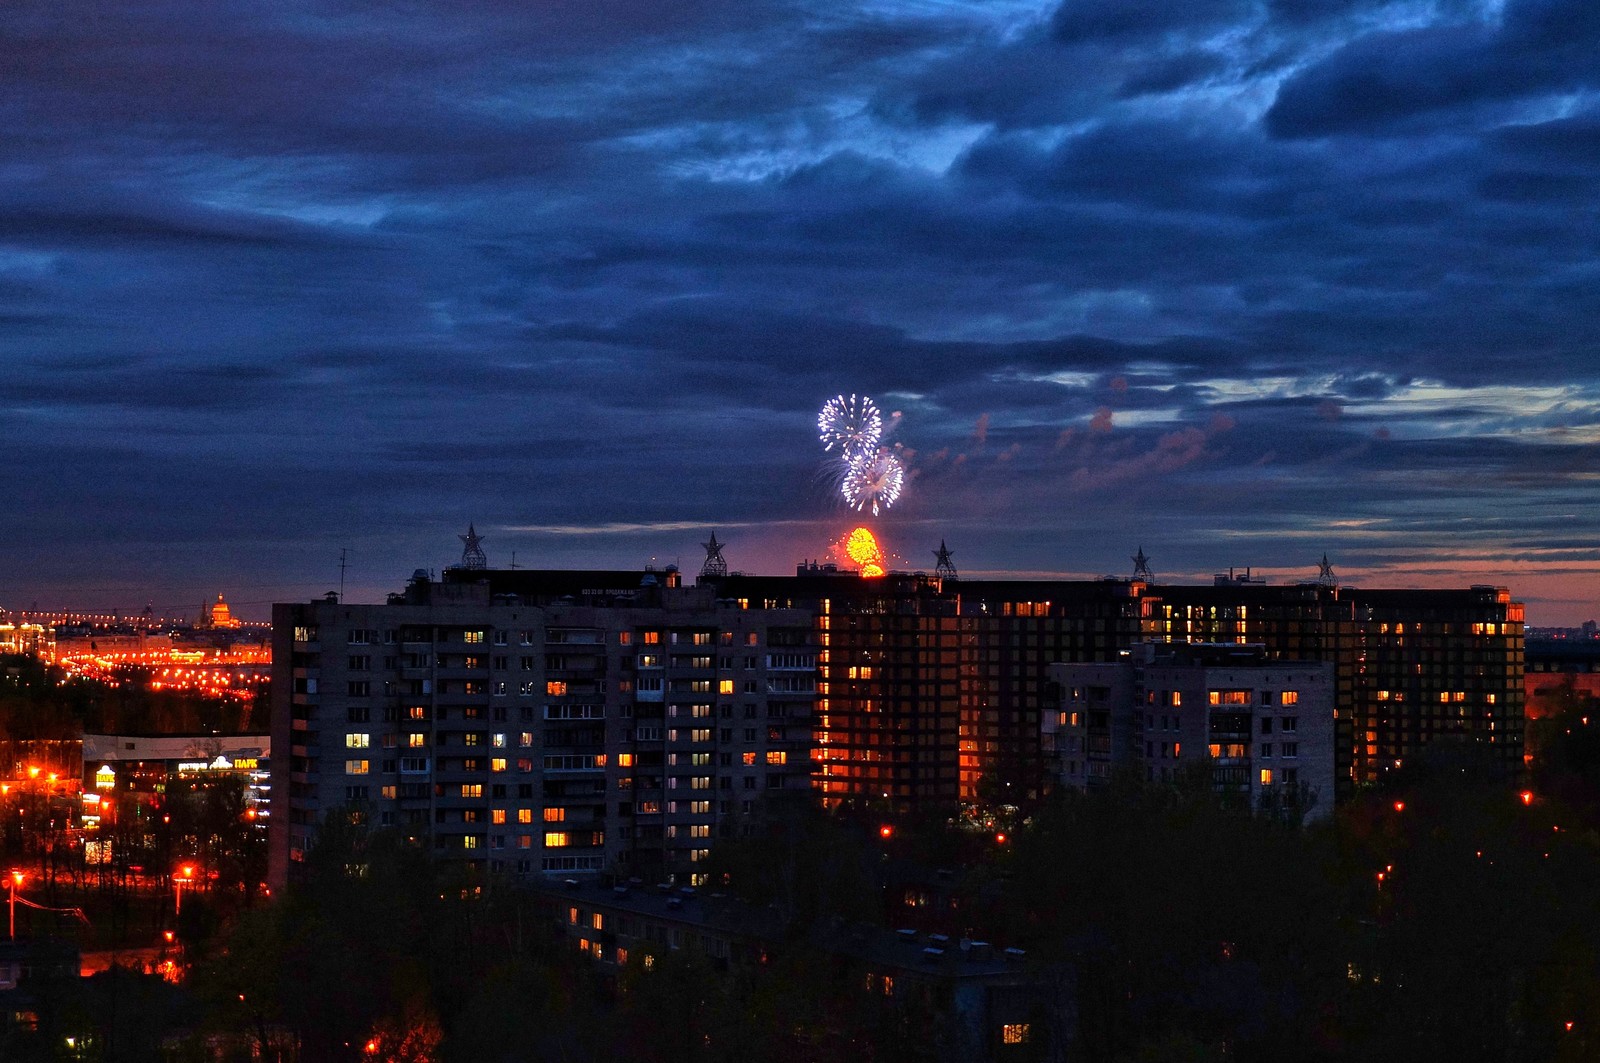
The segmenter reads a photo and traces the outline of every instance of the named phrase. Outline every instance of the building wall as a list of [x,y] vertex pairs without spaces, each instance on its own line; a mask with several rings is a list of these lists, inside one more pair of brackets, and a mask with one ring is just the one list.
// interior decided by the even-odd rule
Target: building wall
[[1600,641],[1593,638],[1547,638],[1527,639],[1526,647],[1525,695],[1530,716],[1535,714],[1535,701],[1540,702],[1538,708],[1547,714],[1557,706],[1548,703],[1570,689],[1571,694],[1592,698],[1600,697]]
[[286,778],[289,816],[274,816],[274,882],[309,843],[319,818],[333,811],[404,829],[445,857],[520,873],[570,873],[614,865],[691,881],[701,852],[767,791],[813,786],[825,802],[945,811],[964,801],[1032,797],[1061,762],[1059,744],[1083,738],[1081,756],[1065,758],[1072,786],[1101,777],[1130,735],[1112,727],[1052,737],[1045,725],[1059,707],[1048,669],[1059,662],[1111,662],[1138,641],[1258,643],[1270,659],[1331,664],[1335,786],[1340,795],[1382,777],[1442,738],[1488,750],[1510,774],[1522,768],[1524,699],[1522,609],[1503,589],[1369,591],[1313,585],[1164,586],[1132,581],[955,581],[901,573],[873,579],[806,569],[792,577],[727,576],[681,588],[675,573],[451,570],[443,581],[417,580],[386,604],[348,605],[328,600],[274,607],[273,737]]
[[1153,641],[1258,643],[1276,658],[1330,661],[1336,668],[1336,777],[1341,796],[1358,786],[1375,783],[1441,738],[1467,743],[1486,751],[1509,776],[1522,769],[1524,701],[1523,609],[1504,588],[1477,587],[1461,590],[1370,590],[1312,585],[1282,586],[1220,584],[1215,586],[1151,587],[1144,597],[1145,637]]
[[744,609],[703,589],[666,586],[636,574],[608,574],[592,595],[557,594],[535,603],[520,595],[492,595],[488,583],[414,581],[406,594],[382,605],[350,605],[326,600],[275,608],[274,725],[289,752],[288,816],[275,818],[274,869],[282,881],[311,845],[322,817],[337,814],[371,826],[399,829],[439,856],[482,869],[526,875],[587,873],[607,869],[692,883],[714,837],[731,829],[768,793],[809,789],[817,651],[810,614],[791,610]]
[[1055,666],[1051,672],[1063,690],[1060,708],[1044,720],[1042,745],[1050,751],[1060,784],[1080,790],[1103,785],[1119,767],[1136,772],[1151,782],[1176,782],[1190,765],[1204,765],[1217,792],[1234,795],[1248,808],[1293,807],[1315,820],[1331,812],[1335,790],[1334,667],[1332,663],[1273,661],[1261,647],[1140,644],[1122,662]]

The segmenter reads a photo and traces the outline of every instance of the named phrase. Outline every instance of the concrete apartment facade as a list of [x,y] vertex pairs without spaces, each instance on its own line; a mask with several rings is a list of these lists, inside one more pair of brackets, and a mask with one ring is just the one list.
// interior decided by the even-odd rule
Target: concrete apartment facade
[[[1502,588],[1372,591],[1321,584],[1270,586],[1220,577],[1214,585],[1159,585],[1138,580],[1048,581],[980,580],[898,573],[871,579],[812,564],[789,576],[705,575],[691,588],[675,572],[449,569],[436,581],[421,573],[385,603],[356,605],[329,599],[275,606],[272,745],[275,751],[272,882],[283,882],[329,814],[400,830],[437,854],[483,870],[553,876],[606,871],[691,885],[708,848],[770,791],[812,791],[824,804],[952,814],[962,802],[1024,802],[1062,779],[1058,750],[1043,739],[1062,707],[1055,664],[1116,664],[1137,643],[1257,645],[1264,660],[1332,667],[1331,702],[1294,715],[1298,727],[1332,726],[1333,780],[1285,762],[1281,738],[1217,741],[1250,747],[1253,800],[1264,769],[1314,787],[1321,808],[1388,775],[1441,739],[1471,745],[1509,775],[1523,766],[1523,608]],[[1138,733],[1084,735],[1086,757],[1147,742],[1159,773],[1161,742],[1210,747],[1210,735],[1161,736],[1161,712],[1147,713]],[[1287,739],[1303,761],[1312,739]]]
[[1106,784],[1117,769],[1131,770],[1150,782],[1178,782],[1185,771],[1203,765],[1213,788],[1252,809],[1283,809],[1317,820],[1332,812],[1335,788],[1335,668],[1331,662],[1273,660],[1260,646],[1144,643],[1132,647],[1127,658],[1114,663],[1053,665],[1050,672],[1062,691],[1061,709],[1044,717],[1041,742],[1061,786],[1083,790]]
[[672,571],[516,573],[523,593],[492,591],[488,581],[434,582],[421,575],[385,605],[357,605],[328,600],[274,607],[273,730],[287,772],[285,811],[273,821],[271,880],[284,882],[328,814],[399,831],[437,855],[477,869],[524,875],[589,873],[612,869],[663,881],[694,883],[712,840],[769,793],[809,789],[816,655],[811,615],[791,609],[747,609],[717,599],[712,588],[683,587]]

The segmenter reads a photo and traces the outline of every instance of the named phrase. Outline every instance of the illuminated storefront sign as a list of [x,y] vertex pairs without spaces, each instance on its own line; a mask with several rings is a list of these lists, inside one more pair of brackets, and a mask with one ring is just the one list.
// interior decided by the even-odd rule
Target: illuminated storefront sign
[[258,758],[250,757],[241,757],[231,760],[225,755],[219,755],[212,761],[179,761],[178,768],[179,773],[221,771],[248,771],[258,769]]

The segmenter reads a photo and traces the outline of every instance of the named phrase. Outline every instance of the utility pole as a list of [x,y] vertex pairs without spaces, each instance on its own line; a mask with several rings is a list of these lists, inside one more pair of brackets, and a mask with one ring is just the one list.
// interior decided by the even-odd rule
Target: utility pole
[[347,549],[342,547],[339,561],[340,573],[340,586],[339,599],[342,604],[345,593],[345,576],[347,565]]

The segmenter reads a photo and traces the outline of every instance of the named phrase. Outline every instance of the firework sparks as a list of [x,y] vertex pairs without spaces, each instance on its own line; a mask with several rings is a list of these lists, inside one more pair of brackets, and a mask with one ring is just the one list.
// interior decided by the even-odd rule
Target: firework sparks
[[882,435],[883,427],[882,415],[871,398],[852,394],[847,399],[843,394],[828,401],[821,409],[818,419],[818,432],[825,451],[833,451],[836,447],[845,463],[853,463],[856,459],[876,452]]
[[847,505],[861,512],[869,505],[874,516],[879,515],[880,510],[892,507],[899,497],[904,484],[904,467],[898,457],[885,449],[868,456],[862,456],[852,461],[841,486],[841,491]]
[[[851,508],[861,512],[869,507],[874,517],[893,506],[900,496],[905,484],[905,467],[900,455],[881,445],[885,429],[884,417],[873,400],[869,396],[852,394],[847,397],[841,394],[825,403],[818,415],[818,432],[825,452],[834,452],[837,458],[829,464],[831,485]],[[897,411],[890,419],[890,429],[898,422],[900,415]]]
[[884,556],[873,533],[865,527],[857,527],[846,538],[843,544],[844,553],[859,567],[859,573],[864,579],[884,575],[883,561]]

